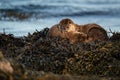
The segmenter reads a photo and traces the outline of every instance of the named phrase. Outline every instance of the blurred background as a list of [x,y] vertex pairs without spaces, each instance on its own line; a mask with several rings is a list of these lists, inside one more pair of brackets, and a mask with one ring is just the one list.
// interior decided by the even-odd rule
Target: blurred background
[[66,18],[71,18],[75,23],[79,24],[96,23],[100,25],[106,29],[108,32],[110,28],[113,31],[120,31],[120,0],[0,0],[0,33],[2,33],[4,28],[5,30],[5,32],[8,33],[14,34],[16,36],[24,36],[28,34],[28,32],[32,33],[37,29],[38,31],[41,30],[46,27],[50,27],[49,28],[55,24],[57,24],[61,19]]

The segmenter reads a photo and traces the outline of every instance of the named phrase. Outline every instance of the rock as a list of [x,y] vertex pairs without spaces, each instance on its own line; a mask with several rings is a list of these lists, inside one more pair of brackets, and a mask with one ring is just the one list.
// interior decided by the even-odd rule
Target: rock
[[8,73],[12,74],[13,73],[13,69],[11,65],[11,64],[7,59],[3,58],[2,52],[0,52],[0,71],[5,72],[3,73]]

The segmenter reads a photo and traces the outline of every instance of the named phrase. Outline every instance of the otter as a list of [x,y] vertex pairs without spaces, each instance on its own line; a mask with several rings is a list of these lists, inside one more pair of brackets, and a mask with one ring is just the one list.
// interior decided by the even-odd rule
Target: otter
[[47,37],[51,38],[55,37],[59,37],[69,39],[70,41],[74,43],[79,42],[89,42],[97,40],[100,40],[104,41],[108,39],[107,33],[101,26],[94,23],[82,25],[75,24],[72,20],[67,18],[68,19],[63,19],[57,24],[51,27],[47,34]]
[[87,40],[85,40],[89,42],[97,40],[106,41],[108,40],[108,38],[106,30],[99,25],[94,23],[89,23],[91,24],[79,25],[78,25],[77,29],[78,27],[78,32],[82,32],[86,34],[87,34]]
[[46,37],[50,38],[59,37],[67,39],[71,42],[74,43],[79,42],[83,42],[87,37],[87,35],[82,32],[78,32],[76,29],[76,25],[72,20],[67,18],[68,19],[63,19],[57,24],[51,27],[49,31],[48,32]]
[[70,32],[71,33],[76,31],[76,28],[74,24],[75,24],[72,20],[67,18],[68,19],[63,19],[57,24],[51,27],[47,34],[47,37],[52,38],[52,37],[56,37],[67,38],[68,32]]
[[68,19],[62,19],[59,23],[59,29],[64,32],[72,32],[70,31],[75,32],[76,30],[76,25],[72,20],[67,18]]
[[70,42],[73,43],[83,42],[87,42],[87,34],[86,34],[82,32],[67,32],[67,34],[66,38],[69,39]]

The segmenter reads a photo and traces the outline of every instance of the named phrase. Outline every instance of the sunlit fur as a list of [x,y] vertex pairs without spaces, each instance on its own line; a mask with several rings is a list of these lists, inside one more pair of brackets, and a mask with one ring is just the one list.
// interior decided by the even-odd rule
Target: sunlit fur
[[51,37],[49,38],[56,37],[67,38],[66,35],[67,37],[67,32],[75,32],[76,30],[76,28],[74,22],[70,19],[62,19],[59,23],[51,27],[51,28],[48,32],[47,37]]
[[59,22],[58,26],[59,24],[59,27],[60,31],[64,32],[65,30],[66,32],[75,31],[76,30],[74,22],[70,19],[66,18],[68,19],[63,19]]
[[72,43],[85,42],[86,42],[87,38],[87,34],[83,33],[84,32],[80,32],[74,31],[76,32],[67,32],[67,37],[71,42]]

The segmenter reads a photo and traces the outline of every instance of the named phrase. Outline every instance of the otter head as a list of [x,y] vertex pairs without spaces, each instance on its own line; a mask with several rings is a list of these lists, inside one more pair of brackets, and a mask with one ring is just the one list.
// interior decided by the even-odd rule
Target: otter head
[[61,32],[71,32],[72,30],[72,32],[76,30],[75,27],[75,26],[74,22],[70,19],[66,18],[68,19],[62,19],[59,23],[59,28]]

